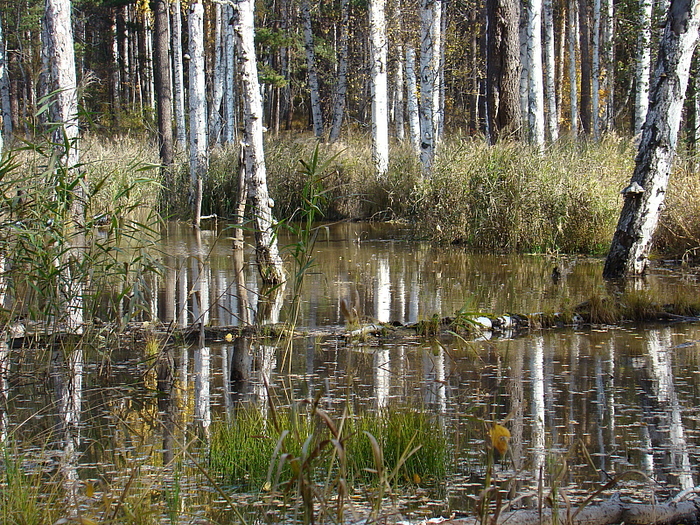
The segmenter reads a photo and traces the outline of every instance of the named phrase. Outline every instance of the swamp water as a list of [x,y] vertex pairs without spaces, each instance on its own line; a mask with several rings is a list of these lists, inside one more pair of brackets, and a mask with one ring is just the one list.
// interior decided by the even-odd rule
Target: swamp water
[[[6,446],[4,470],[18,463],[32,484],[40,478],[61,487],[61,501],[48,504],[79,507],[81,515],[97,518],[130,515],[132,522],[212,523],[240,521],[225,500],[231,497],[252,523],[258,508],[269,521],[280,520],[281,497],[258,486],[241,493],[209,467],[211,437],[217,426],[237,418],[242,407],[254,405],[265,418],[281,407],[314,399],[338,423],[344,410],[369,415],[408,406],[429,413],[436,432],[444,432],[448,446],[446,482],[434,484],[428,475],[400,476],[386,505],[410,519],[473,510],[473,497],[483,490],[487,467],[485,440],[490,423],[505,420],[511,434],[509,455],[492,466],[496,482],[533,502],[539,481],[574,495],[591,492],[618,474],[636,470],[617,487],[628,497],[647,502],[697,485],[700,444],[700,324],[598,326],[537,331],[513,338],[485,335],[477,341],[448,338],[373,339],[353,343],[338,335],[343,324],[339,303],[344,299],[367,319],[408,323],[461,310],[493,314],[526,313],[579,303],[603,286],[601,260],[536,256],[481,256],[407,240],[412,232],[400,227],[345,223],[321,229],[314,251],[314,264],[307,273],[296,327],[309,336],[296,338],[291,347],[275,341],[237,338],[196,345],[178,344],[172,349],[173,387],[166,396],[158,390],[160,376],[139,343],[105,349],[96,344],[68,354],[61,372],[48,365],[53,357],[45,349],[11,350],[0,385],[4,399],[0,423]],[[273,297],[261,299],[252,249],[233,256],[225,231],[202,231],[197,237],[186,227],[171,224],[162,242],[164,271],[153,286],[160,291],[150,298],[150,308],[164,324],[238,326],[286,321],[290,314],[292,284]],[[699,290],[695,278],[657,269],[643,284],[643,288],[671,295],[674,288]],[[345,517],[366,516],[371,489],[357,485]],[[550,274],[555,263],[562,268],[562,278],[555,284]],[[294,242],[282,237],[281,246]]]

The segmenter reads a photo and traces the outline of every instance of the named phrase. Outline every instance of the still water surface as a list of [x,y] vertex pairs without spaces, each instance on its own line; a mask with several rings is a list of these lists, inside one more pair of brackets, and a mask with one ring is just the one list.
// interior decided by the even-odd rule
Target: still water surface
[[[3,435],[11,437],[27,467],[60,472],[80,505],[90,506],[84,487],[91,486],[118,495],[135,473],[153,473],[153,485],[138,490],[157,492],[173,460],[187,463],[189,459],[178,452],[193,433],[206,436],[213,422],[234,417],[241,403],[255,403],[264,413],[271,391],[276,402],[309,399],[322,392],[321,406],[337,416],[347,404],[357,412],[406,405],[424,407],[437,415],[454,451],[448,484],[435,490],[421,486],[402,489],[398,507],[409,519],[466,509],[484,483],[484,428],[475,422],[509,419],[512,459],[496,466],[497,479],[518,478],[523,494],[542,477],[547,484],[568,453],[566,473],[559,483],[573,491],[594,488],[626,470],[643,472],[624,484],[627,495],[645,501],[697,485],[700,450],[700,324],[681,323],[669,326],[602,326],[536,331],[515,339],[497,338],[475,341],[414,339],[388,343],[380,340],[349,344],[344,338],[311,336],[297,339],[291,353],[272,344],[244,339],[197,346],[179,345],[175,351],[175,388],[167,399],[156,394],[156,377],[142,352],[129,345],[109,351],[85,349],[85,359],[73,364],[67,382],[48,370],[37,377],[37,363],[50,360],[42,351],[13,352],[2,386],[8,404],[1,420]],[[340,299],[347,299],[367,318],[405,323],[458,311],[529,313],[579,303],[603,286],[600,259],[471,255],[455,247],[438,248],[413,240],[408,228],[345,223],[322,229],[314,249],[315,263],[306,277],[298,326],[306,330],[341,327]],[[271,300],[262,300],[251,248],[234,256],[225,230],[203,231],[196,237],[188,228],[172,224],[162,240],[164,270],[150,308],[165,323],[235,326],[287,320],[292,286]],[[182,483],[181,522],[212,518],[211,504],[197,495],[209,485],[195,470]],[[698,290],[695,278],[657,269],[641,286],[671,294],[674,288]],[[555,263],[562,268],[562,279],[556,284],[550,274]],[[165,514],[163,500],[153,497],[151,504]],[[293,274],[293,263],[287,252],[288,270]]]

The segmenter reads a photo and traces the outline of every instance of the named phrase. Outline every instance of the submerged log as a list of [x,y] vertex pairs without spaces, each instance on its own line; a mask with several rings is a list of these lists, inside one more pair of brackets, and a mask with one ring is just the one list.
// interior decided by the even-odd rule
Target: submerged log
[[[614,525],[618,524],[633,525],[658,525],[697,524],[700,520],[700,502],[695,501],[675,502],[656,505],[632,503],[624,503],[618,500],[611,500],[602,504],[586,506],[578,512],[576,508],[572,508],[569,515],[566,509],[559,509],[555,521],[552,516],[552,509],[543,509],[541,514],[537,509],[526,509],[503,512],[498,515],[497,520],[489,517],[487,521],[487,525],[551,525],[555,523],[561,523],[575,525]],[[419,525],[481,525],[481,518],[476,517],[426,520]]]

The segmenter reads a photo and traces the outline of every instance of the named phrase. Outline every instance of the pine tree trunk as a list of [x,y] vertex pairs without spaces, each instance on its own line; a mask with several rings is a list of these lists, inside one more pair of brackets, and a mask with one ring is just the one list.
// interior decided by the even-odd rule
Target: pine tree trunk
[[172,185],[172,175],[170,169],[173,163],[174,155],[172,125],[172,95],[170,73],[170,41],[168,11],[168,3],[164,0],[154,0],[153,4],[154,10],[154,29],[155,33],[154,46],[154,54],[155,72],[154,79],[157,102],[158,131],[160,150],[160,160],[164,170],[165,180],[166,185]]
[[634,173],[629,186],[623,191],[624,204],[606,261],[603,275],[608,279],[642,274],[646,268],[654,234],[663,205],[672,163],[674,157],[693,53],[697,44],[700,21],[699,0],[672,0],[659,50],[650,96],[650,103],[639,146]]
[[409,46],[406,51],[406,60],[405,64],[406,68],[407,98],[407,110],[409,129],[409,135],[412,146],[419,156],[421,152],[420,122],[417,84],[415,66],[415,51],[413,47]]
[[486,66],[487,74],[486,91],[488,127],[489,133],[488,137],[491,144],[495,144],[500,138],[509,136],[517,132],[521,122],[519,87],[520,78],[519,61],[519,38],[518,27],[519,11],[517,2],[510,0],[486,0],[487,29],[487,61]]
[[385,0],[370,0],[369,9],[371,78],[373,158],[374,157],[375,172],[378,179],[384,178],[388,170],[389,156],[388,123],[387,78],[387,45],[385,15]]
[[204,46],[204,29],[203,24],[204,8],[202,3],[192,1],[188,18],[189,48],[190,59],[189,64],[190,155],[190,199],[194,226],[198,228],[200,224],[203,184],[203,180],[208,170],[209,156],[207,134],[206,86],[205,81]]
[[648,109],[649,103],[649,85],[651,69],[651,25],[653,4],[651,0],[640,0],[640,22],[639,20],[640,29],[637,41],[637,52],[635,74],[635,81],[634,132],[635,136],[641,133]]
[[186,117],[185,114],[185,95],[182,44],[182,21],[181,4],[180,0],[173,0],[171,7],[171,24],[172,30],[171,37],[172,41],[171,45],[173,53],[172,60],[174,102],[174,106],[176,129],[176,140],[180,147],[186,147],[187,143]]
[[338,54],[338,71],[332,121],[329,137],[330,143],[334,142],[339,138],[345,113],[347,89],[348,87],[347,77],[348,63],[349,15],[349,0],[341,0],[341,9],[340,38]]
[[541,29],[542,0],[528,0],[527,6],[528,16],[528,41],[527,52],[529,68],[529,80],[528,84],[529,94],[529,124],[530,140],[540,151],[544,151],[545,139],[544,106]]
[[320,93],[316,63],[310,6],[309,0],[303,0],[301,4],[301,10],[304,33],[304,42],[306,54],[309,89],[310,89],[312,121],[314,135],[319,138],[323,136],[323,121],[321,105]]
[[248,200],[254,216],[254,224],[256,247],[256,256],[260,273],[264,284],[275,285],[284,282],[283,266],[277,244],[277,239],[273,231],[272,202],[268,193],[263,143],[263,112],[256,60],[254,38],[254,0],[235,0],[233,22],[236,39],[244,109],[246,182],[248,193]]

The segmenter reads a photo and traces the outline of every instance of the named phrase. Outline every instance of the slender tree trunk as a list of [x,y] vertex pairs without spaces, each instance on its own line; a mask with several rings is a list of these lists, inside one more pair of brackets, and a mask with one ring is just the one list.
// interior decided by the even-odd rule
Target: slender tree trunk
[[552,0],[544,0],[543,4],[544,32],[544,47],[546,80],[545,84],[546,114],[546,125],[550,140],[553,142],[557,140],[559,135],[556,83],[555,48],[554,16],[553,9]]
[[635,93],[634,118],[634,132],[635,136],[641,133],[648,109],[649,103],[649,85],[651,69],[651,25],[653,4],[651,0],[640,0],[640,22],[639,20],[640,29],[637,40],[637,52],[635,74],[635,82],[636,86]]
[[519,11],[517,2],[510,0],[487,0],[486,5],[487,26],[486,63],[487,74],[486,93],[489,142],[494,145],[499,139],[516,133],[521,123],[519,85],[520,79],[519,58],[519,34],[518,29]]
[[84,324],[83,303],[83,282],[78,270],[83,258],[83,250],[85,245],[83,228],[85,211],[84,175],[78,172],[79,153],[78,144],[79,133],[78,110],[78,99],[70,0],[46,0],[45,11],[46,42],[45,47],[50,67],[50,88],[53,99],[51,107],[51,119],[56,125],[53,139],[59,150],[60,159],[66,172],[75,177],[77,182],[74,186],[67,231],[64,241],[68,247],[59,247],[59,255],[56,261],[60,273],[59,294],[68,330],[74,333],[81,333]]
[[435,10],[434,5],[436,0],[421,0],[420,11],[421,29],[420,78],[420,128],[421,138],[420,143],[421,151],[420,158],[423,168],[424,175],[429,175],[432,167],[435,143],[433,108],[433,94],[435,86],[435,80],[437,73],[434,62],[434,49],[435,45],[434,36],[437,31],[435,27],[436,20],[434,16]]
[[603,4],[604,14],[602,35],[603,47],[603,65],[605,69],[605,73],[604,92],[607,92],[602,127],[604,131],[610,131],[614,127],[615,63],[614,21],[614,4],[613,0],[603,0]]
[[341,0],[341,9],[340,38],[338,54],[338,72],[333,112],[332,123],[329,138],[329,142],[334,142],[339,138],[345,113],[346,99],[348,84],[347,79],[348,63],[349,15],[349,0]]
[[117,18],[117,12],[115,8],[111,8],[112,21],[111,26],[111,44],[110,49],[111,57],[111,65],[112,69],[110,81],[111,81],[111,106],[110,111],[116,123],[121,113],[121,94],[122,90],[121,83],[118,29]]
[[167,185],[172,185],[172,179],[171,168],[174,156],[172,117],[172,95],[170,73],[170,40],[168,14],[168,4],[166,0],[154,0],[153,4],[154,12],[154,29],[155,33],[154,46],[154,53],[155,73],[154,78],[157,101],[158,131],[160,150],[160,160],[164,170],[164,180]]
[[528,15],[527,2],[523,2],[523,8],[520,13],[519,22],[520,56],[521,72],[519,90],[521,109],[521,115],[522,123],[521,128],[527,132],[526,136],[529,141],[529,89],[530,65],[528,57],[528,47],[529,43],[528,30]]
[[568,18],[567,31],[569,59],[569,71],[570,91],[569,95],[570,107],[570,129],[572,137],[576,140],[578,133],[579,116],[578,105],[578,84],[576,54],[576,45],[578,32],[577,29],[577,0],[568,0]]
[[441,139],[444,117],[444,70],[443,66],[444,62],[444,40],[443,35],[446,30],[446,18],[443,12],[443,4],[448,0],[434,0],[433,9],[433,16],[434,20],[432,26],[435,31],[433,37],[433,65],[435,72],[434,76],[433,99],[433,120],[434,148]]
[[183,64],[182,43],[182,21],[181,4],[180,0],[173,0],[171,7],[171,22],[172,32],[171,36],[172,40],[171,46],[173,51],[172,56],[173,85],[174,97],[174,106],[176,129],[176,140],[180,147],[186,147],[187,143],[187,135],[185,111],[185,96]]
[[225,46],[224,50],[225,56],[224,109],[224,142],[228,144],[234,143],[237,139],[237,101],[235,66],[235,36],[232,24],[228,23],[232,16],[233,7],[227,4],[224,9],[225,17],[226,22],[224,26],[225,38]]
[[304,32],[304,40],[306,55],[308,74],[308,78],[311,100],[311,106],[313,130],[315,136],[319,138],[323,136],[324,131],[318,76],[316,65],[314,42],[312,26],[310,0],[303,0],[301,6],[301,10]]
[[409,127],[409,135],[412,146],[419,156],[421,152],[420,123],[417,84],[415,68],[415,51],[413,47],[409,46],[406,51],[406,63],[407,101],[407,111]]
[[373,153],[376,175],[380,179],[385,177],[388,170],[389,155],[387,80],[387,45],[385,15],[385,0],[370,0],[369,14],[371,69],[372,106],[372,125]]
[[224,67],[224,34],[222,16],[222,10],[225,8],[219,3],[214,3],[214,48],[213,59],[214,63],[213,72],[211,103],[209,107],[209,140],[211,145],[215,145],[221,142],[222,123],[221,114],[225,70]]
[[585,134],[590,134],[591,130],[591,71],[590,48],[589,11],[588,0],[579,0],[579,17],[580,39],[580,65],[581,77],[580,104],[579,108],[582,128]]
[[254,0],[234,0],[233,21],[238,54],[239,68],[243,92],[245,137],[244,135],[246,176],[249,203],[254,215],[254,225],[256,245],[256,256],[263,283],[267,285],[275,285],[284,282],[283,264],[279,253],[276,236],[273,230],[272,203],[268,193],[263,143],[263,113],[261,93],[259,85],[254,40]]
[[600,80],[601,70],[600,66],[601,48],[600,44],[601,28],[601,0],[593,0],[593,19],[592,42],[592,114],[593,134],[594,140],[599,140],[600,136]]
[[397,139],[403,142],[405,138],[405,100],[404,96],[405,90],[404,72],[405,70],[403,45],[398,43],[396,51],[397,63],[395,74],[395,87],[394,110],[394,123]]
[[528,0],[527,6],[528,14],[528,49],[527,47],[529,70],[529,124],[530,142],[543,152],[545,143],[544,112],[543,76],[542,59],[541,28],[542,0]]
[[0,117],[1,121],[0,134],[0,152],[2,152],[5,142],[10,139],[12,132],[12,121],[10,97],[10,89],[6,58],[6,47],[3,32],[2,21],[0,18]]
[[604,269],[603,277],[614,278],[642,274],[646,268],[653,237],[664,202],[666,189],[675,152],[692,57],[698,40],[698,30],[700,26],[700,0],[672,0],[669,8],[651,89],[649,111],[643,128],[634,172],[629,186],[623,191],[624,204]]
[[207,133],[206,87],[205,80],[204,49],[204,28],[203,23],[204,9],[203,4],[195,1],[190,4],[190,10],[188,19],[189,47],[190,60],[189,65],[190,154],[190,199],[193,217],[193,225],[199,229],[200,224],[203,184],[203,180],[208,170],[209,156]]

